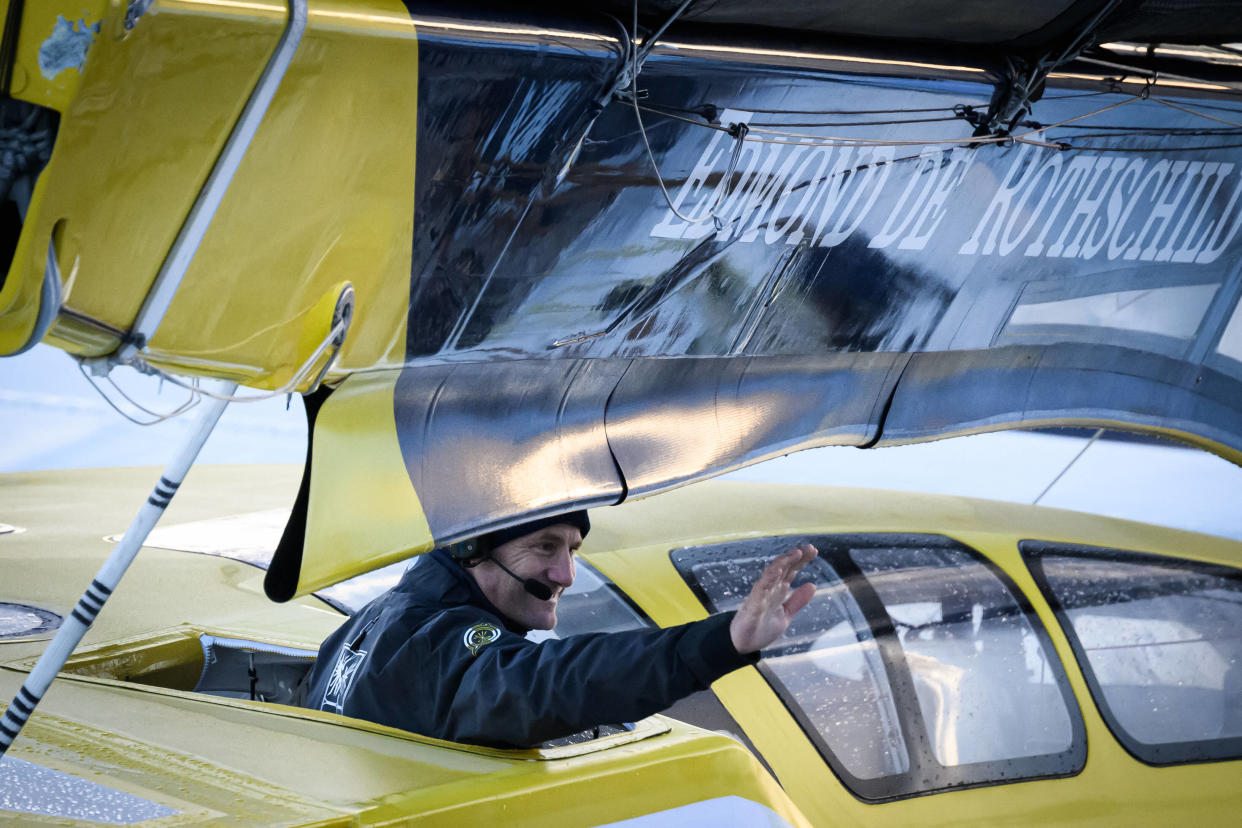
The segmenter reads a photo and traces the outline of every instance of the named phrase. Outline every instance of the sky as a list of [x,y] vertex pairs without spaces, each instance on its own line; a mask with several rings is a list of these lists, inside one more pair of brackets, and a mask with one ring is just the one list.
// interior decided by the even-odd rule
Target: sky
[[[864,487],[951,494],[1066,508],[1205,532],[1242,540],[1242,469],[1208,453],[1171,444],[1100,439],[1088,445],[1088,437],[1009,431],[910,446],[862,450],[845,447],[811,449],[724,475],[726,479]],[[41,344],[22,356],[0,359],[0,472],[126,465],[164,466],[174,454],[192,418],[180,417],[147,428],[128,422],[105,403],[67,354]],[[199,463],[304,462],[306,427],[299,397],[230,404],[199,457]],[[120,387],[155,411],[172,411],[185,399],[185,391],[122,368],[112,375]]]

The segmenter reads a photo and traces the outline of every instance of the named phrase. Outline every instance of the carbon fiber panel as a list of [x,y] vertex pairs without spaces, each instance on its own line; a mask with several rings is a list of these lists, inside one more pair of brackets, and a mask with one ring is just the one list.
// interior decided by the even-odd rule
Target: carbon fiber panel
[[496,526],[519,514],[530,515],[614,502],[620,499],[624,488],[606,441],[603,414],[608,397],[629,362],[625,360],[575,360],[567,361],[522,361],[431,366],[403,371],[395,393],[396,424],[404,459],[435,538],[444,540],[475,529]]

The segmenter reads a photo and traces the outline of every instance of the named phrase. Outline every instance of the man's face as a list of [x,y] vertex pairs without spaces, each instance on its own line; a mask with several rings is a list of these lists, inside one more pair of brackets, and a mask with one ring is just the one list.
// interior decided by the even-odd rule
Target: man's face
[[[492,604],[512,621],[531,629],[553,629],[557,622],[557,607],[560,594],[573,583],[575,575],[575,554],[582,540],[579,528],[566,524],[555,524],[510,541],[493,550],[491,558],[468,570]],[[549,587],[553,594],[548,600],[541,600],[530,594],[519,580],[533,578]],[[505,573],[494,561],[498,561],[515,574],[517,579]]]

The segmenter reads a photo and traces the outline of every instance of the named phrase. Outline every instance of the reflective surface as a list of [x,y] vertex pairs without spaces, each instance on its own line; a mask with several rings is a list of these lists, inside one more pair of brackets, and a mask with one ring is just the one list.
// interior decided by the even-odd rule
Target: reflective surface
[[862,570],[893,621],[906,662],[912,674],[922,716],[936,760],[946,767],[1067,751],[1073,740],[1071,719],[1057,684],[1057,677],[1033,628],[1011,594],[983,565],[958,550],[927,548],[877,549],[851,549],[851,558]]
[[[836,758],[852,777],[868,780],[906,773],[910,768],[910,759],[885,665],[866,618],[832,566],[820,558],[810,566],[817,588],[815,600],[794,621],[788,635],[799,642],[792,646],[775,647],[764,655],[763,663],[797,705]],[[736,610],[769,559],[785,541],[725,547],[718,559],[691,565],[695,585],[710,597],[713,607],[720,611]]]
[[766,563],[798,542],[811,541],[821,553],[794,581],[816,583],[816,596],[774,648],[765,651],[758,667],[837,775],[856,795],[869,800],[903,797],[943,789],[1074,774],[1081,770],[1086,756],[1085,729],[1063,670],[1042,627],[1017,588],[999,570],[956,541],[941,536],[876,534],[769,537],[675,550],[670,555],[678,571],[710,611],[735,610]]
[[[1186,111],[1100,87],[1051,91],[1039,105],[1042,122],[1082,119],[1037,136],[1068,141],[1069,151],[1026,144],[963,146],[971,131],[961,107],[982,107],[992,92],[988,84],[904,77],[901,63],[832,61],[818,69],[739,62],[746,48],[721,46],[711,59],[656,53],[641,73],[642,111],[614,99],[593,123],[587,118],[617,63],[614,54],[569,53],[551,39],[540,48],[512,42],[464,43],[424,33],[420,45],[419,167],[408,356],[415,364],[426,358],[717,356],[986,349],[1005,326],[1056,323],[1079,330],[1051,332],[1046,342],[1113,343],[1111,330],[1135,330],[1183,340],[1217,335],[1201,328],[1215,302],[1234,306],[1242,185],[1236,151],[1190,131],[1208,125],[1220,103],[1186,101]],[[1137,343],[1138,349],[1191,357],[1185,343]],[[1074,302],[1092,312],[1033,313]],[[652,159],[670,193],[670,209],[652,172]],[[650,161],[639,130],[640,116],[651,141]],[[1177,314],[1172,322],[1146,321],[1153,314]],[[1098,310],[1111,298],[1120,317]],[[742,141],[731,135],[741,124],[750,129]]]
[[0,810],[104,824],[129,824],[176,815],[177,810],[130,794],[7,755],[0,763]]
[[[346,4],[313,2],[309,35],[157,338],[152,360],[188,371],[278,386],[322,336],[319,311],[344,280],[356,286],[359,312],[332,379],[359,385],[381,376],[366,425],[399,435],[388,455],[410,481],[431,530],[406,543],[403,522],[360,554],[371,566],[525,515],[617,501],[812,445],[879,446],[1024,425],[1106,425],[1157,431],[1242,461],[1242,327],[1238,313],[1242,219],[1242,104],[1228,87],[1163,78],[1156,84],[1077,71],[1054,76],[1011,140],[975,140],[999,64],[996,52],[857,39],[846,48],[708,26],[740,11],[733,3],[696,8],[651,56],[626,94],[624,26],[586,10],[483,11],[383,2]],[[54,234],[69,306],[124,329],[130,322],[279,28],[282,4],[186,0],[145,16],[130,36],[98,40],[70,105],[14,272],[42,274],[47,239]],[[360,428],[322,437],[322,473],[369,497],[375,454],[359,459]],[[75,353],[104,353],[116,342],[61,319],[50,337]],[[1060,19],[1064,4],[1050,1],[995,23],[1015,36]],[[876,31],[915,37],[901,26],[946,28],[938,18],[904,21],[895,9]],[[351,525],[380,525],[379,507],[363,502]],[[342,497],[314,509],[342,509]]]
[[1242,591],[1242,571],[1156,556],[1025,542],[1022,549],[1061,620],[1080,660],[1098,705],[1113,732],[1132,754],[1147,762],[1162,764],[1242,757]]
[[41,635],[52,632],[60,626],[61,618],[58,614],[42,608],[11,602],[0,602],[0,639],[19,638],[35,635]]
[[395,410],[405,462],[437,539],[534,513],[611,502],[812,445],[889,445],[965,432],[1035,424],[1122,424],[1192,440],[1235,460],[1242,456],[1242,365],[1234,348],[1242,221],[1242,154],[1207,128],[1242,105],[1221,99],[1139,99],[1117,84],[1064,81],[1037,104],[1039,123],[1073,122],[1035,135],[1064,145],[967,145],[973,127],[962,114],[986,106],[992,88],[970,68],[768,50],[739,39],[657,49],[639,77],[641,110],[606,94],[618,71],[617,28],[564,21],[577,38],[480,25],[466,32],[420,23],[419,136],[408,336]]
[[881,399],[885,398],[905,360],[900,355],[866,354],[851,360],[835,354],[804,358],[690,359],[628,359],[536,360],[433,366],[403,371],[395,392],[396,428],[407,467],[435,538],[444,539],[484,526],[501,524],[519,512],[560,511],[580,505],[603,505],[699,476],[704,470],[734,467],[814,444],[859,444],[874,438]]

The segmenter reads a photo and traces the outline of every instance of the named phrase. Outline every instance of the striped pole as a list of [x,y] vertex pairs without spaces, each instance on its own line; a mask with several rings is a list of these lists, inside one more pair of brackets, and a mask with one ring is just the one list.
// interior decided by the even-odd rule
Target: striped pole
[[[179,452],[170,463],[120,541],[74,607],[0,719],[0,759],[4,755],[36,708],[51,683],[91,625],[114,590],[153,527],[161,517],[227,405],[227,400],[204,398],[204,409]],[[227,382],[217,391],[221,397],[230,397],[236,388],[236,383]]]

